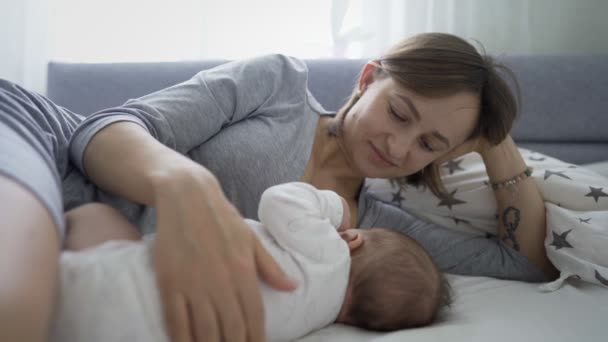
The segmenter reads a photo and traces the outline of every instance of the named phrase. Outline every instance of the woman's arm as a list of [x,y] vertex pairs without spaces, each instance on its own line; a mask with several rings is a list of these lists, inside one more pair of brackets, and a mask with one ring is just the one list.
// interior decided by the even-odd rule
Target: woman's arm
[[455,274],[492,277],[496,278],[534,282],[546,281],[546,279],[541,269],[524,256],[500,240],[483,237],[447,229],[438,225],[416,217],[405,210],[382,202],[368,194],[362,194],[364,203],[360,228],[384,227],[396,230],[408,235],[419,242],[431,256],[441,271]]
[[302,61],[279,55],[271,55],[248,60],[231,62],[199,73],[186,81],[140,98],[127,101],[124,105],[99,111],[90,116],[78,126],[70,142],[70,158],[83,171],[90,171],[84,168],[82,159],[90,139],[107,126],[119,121],[129,121],[140,125],[153,137],[164,145],[182,154],[186,154],[203,144],[224,129],[243,120],[250,119],[259,115],[270,117],[283,115],[284,105],[306,101],[307,69]]
[[203,166],[184,156],[229,126],[256,115],[280,115],[281,105],[301,100],[305,96],[307,73],[303,63],[283,56],[267,56],[247,61],[234,62],[200,73],[188,81],[129,102],[123,106],[94,113],[79,126],[70,143],[70,159],[97,185],[107,191],[156,208],[157,220],[157,233],[154,246],[155,268],[170,334],[173,340],[180,340],[192,333],[196,341],[239,341],[247,336],[255,342],[264,339],[264,323],[258,276],[277,289],[290,290],[296,287],[285,276],[245,223],[235,207],[226,198],[216,177]]
[[[540,268],[551,280],[559,274],[547,257],[544,245],[546,233],[546,217],[543,199],[534,180],[529,177],[510,186],[497,188],[494,192],[497,203],[499,227],[498,228],[499,236],[503,241],[528,258]],[[497,146],[487,147],[480,152],[485,165],[491,183],[501,183],[511,179],[526,170],[526,165],[511,137],[507,136],[505,140]]]
[[255,341],[264,341],[263,309],[259,292],[258,276],[276,289],[289,290],[294,287],[243,221],[237,210],[226,199],[217,180],[207,169],[161,144],[138,125],[130,122],[118,122],[106,127],[93,137],[85,151],[83,162],[90,178],[104,189],[155,207],[157,211],[157,232],[154,250],[156,274],[163,302],[167,327],[173,340],[185,340],[184,336],[195,336],[195,341],[239,341],[248,334]]
[[[529,177],[511,186],[501,187],[494,191],[497,203],[498,232],[500,240],[513,248],[526,257],[544,272],[549,279],[557,278],[558,273],[547,257],[544,245],[546,233],[546,220],[544,203],[536,183]],[[439,163],[473,151],[480,154],[484,162],[490,183],[502,183],[519,175],[526,169],[526,165],[512,138],[509,134],[506,139],[496,146],[492,146],[483,138],[467,141],[437,161]]]

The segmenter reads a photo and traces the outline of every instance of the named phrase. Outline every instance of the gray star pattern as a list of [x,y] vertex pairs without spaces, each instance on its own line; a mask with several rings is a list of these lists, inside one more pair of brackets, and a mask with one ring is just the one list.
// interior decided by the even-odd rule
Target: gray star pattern
[[584,219],[582,218],[577,218],[579,219],[579,223],[590,223],[591,218]]
[[456,189],[449,194],[445,194],[437,206],[447,206],[451,211],[453,205],[464,204],[468,202],[462,200],[454,198],[456,191],[457,193],[457,189]]
[[449,215],[447,216],[443,216],[445,217],[453,219],[453,220],[455,223],[457,225],[462,222],[462,223],[469,224],[470,224],[470,221],[463,219],[457,217],[453,215]]
[[550,176],[554,175],[567,179],[571,180],[571,178],[563,174],[566,171],[557,171],[545,170],[544,180],[548,179]]
[[566,239],[567,239],[567,235],[573,230],[571,229],[561,234],[556,234],[556,233],[552,231],[553,237],[553,242],[549,245],[555,246],[556,250],[558,250],[562,248],[573,248],[573,246],[568,243]]
[[541,157],[537,157],[539,158],[533,157],[532,156],[528,158],[533,161],[543,161],[547,158]]
[[604,278],[596,269],[595,271],[595,277],[599,282],[605,286],[608,286],[608,279]]
[[458,160],[449,160],[443,167],[448,169],[450,175],[454,173],[454,171],[460,170],[464,170],[460,165],[460,164],[463,160],[464,159],[460,159]]
[[397,205],[397,206],[401,206],[401,202],[406,199],[401,195],[401,190],[397,190],[396,192],[392,193],[393,197],[391,201],[391,203]]
[[585,195],[587,197],[593,197],[596,203],[598,202],[599,197],[608,197],[608,194],[607,194],[602,191],[604,189],[602,188],[596,188],[589,186],[591,192]]

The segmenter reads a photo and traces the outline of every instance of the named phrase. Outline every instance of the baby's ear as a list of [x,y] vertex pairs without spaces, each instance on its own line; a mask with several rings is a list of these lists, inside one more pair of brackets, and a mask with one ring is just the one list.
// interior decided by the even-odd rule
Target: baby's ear
[[351,253],[357,249],[362,245],[364,240],[363,238],[363,234],[362,234],[355,229],[348,229],[348,230],[341,232],[340,231],[340,235],[345,242],[347,242],[349,249]]

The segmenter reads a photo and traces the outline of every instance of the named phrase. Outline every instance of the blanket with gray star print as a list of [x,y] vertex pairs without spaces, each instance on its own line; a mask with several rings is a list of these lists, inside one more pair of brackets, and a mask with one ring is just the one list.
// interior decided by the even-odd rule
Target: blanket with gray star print
[[[519,149],[528,166],[534,167],[532,177],[537,183],[545,202],[547,221],[547,231],[545,246],[549,258],[560,271],[560,278],[554,282],[541,286],[542,290],[551,291],[559,288],[566,279],[573,277],[608,287],[608,179],[586,168],[561,161],[555,158],[525,149]],[[403,208],[419,216],[451,229],[487,236],[497,236],[498,218],[496,203],[483,162],[478,154],[471,153],[456,159],[446,162],[441,168],[443,182],[448,192],[443,198],[436,197],[428,189],[411,187],[400,189],[386,180],[376,179],[367,179],[366,184],[367,191],[381,200]]]

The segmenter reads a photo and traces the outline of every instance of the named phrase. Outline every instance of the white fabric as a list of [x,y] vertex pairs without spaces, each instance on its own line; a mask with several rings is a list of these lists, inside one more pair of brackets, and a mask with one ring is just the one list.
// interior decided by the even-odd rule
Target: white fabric
[[169,342],[163,327],[162,311],[151,262],[150,243],[126,241],[111,241],[97,247],[80,252],[64,252],[60,257],[60,288],[56,304],[50,342],[68,342],[89,341],[93,342],[112,341],[157,342]]
[[[269,289],[262,283],[268,341],[289,341],[334,322],[337,317],[345,296],[350,268],[350,250],[336,230],[341,224],[343,211],[341,199],[335,192],[319,190],[306,183],[287,183],[269,188],[263,193],[260,201],[258,214],[261,224],[255,224],[254,228],[261,238],[262,243],[279,264],[283,270],[298,282],[299,286],[292,294]],[[263,232],[269,233],[264,238]]]
[[[570,164],[551,157],[520,148],[526,163],[534,168],[533,177],[537,184],[545,201],[547,224],[547,233],[545,244],[548,256],[552,262],[562,273],[562,277],[555,283],[542,287],[543,290],[556,290],[564,280],[571,276],[581,278],[592,283],[608,285],[608,221],[608,179],[586,168]],[[452,229],[468,232],[472,234],[497,234],[496,229],[498,225],[496,202],[493,192],[489,186],[484,164],[478,154],[470,153],[442,167],[443,179],[446,188],[453,198],[451,206],[435,196],[427,189],[411,187],[400,193],[405,200],[394,201],[398,189],[385,180],[374,179],[367,182],[368,191],[380,199],[394,203],[417,215]]]
[[555,292],[547,293],[538,292],[536,284],[477,277],[447,275],[454,291],[454,302],[451,308],[443,313],[437,323],[423,328],[408,329],[390,333],[377,333],[337,324],[332,325],[298,340],[298,342],[429,342],[443,341],[456,342],[505,342],[524,341],[539,342],[543,341],[560,342],[582,341],[589,342],[604,342],[608,333],[608,326],[605,321],[608,316],[608,291],[600,286],[575,280],[569,282]]
[[[264,304],[267,341],[290,341],[334,322],[342,305],[347,287],[350,267],[350,255],[348,247],[336,231],[342,220],[343,209],[340,197],[333,192],[318,190],[305,183],[288,183],[269,188],[262,196],[259,211],[261,223],[246,219],[261,241],[285,272],[298,282],[298,288],[292,293],[276,291],[261,283],[262,298]],[[60,291],[51,342],[99,342],[126,341],[167,342],[168,338],[163,329],[163,324],[160,298],[154,277],[150,250],[154,239],[141,242],[112,241],[91,249],[80,252],[65,252],[61,254],[60,271]]]
[[603,161],[605,162],[599,162],[588,164],[583,165],[584,167],[594,171],[597,173],[606,177],[608,177],[608,161]]

